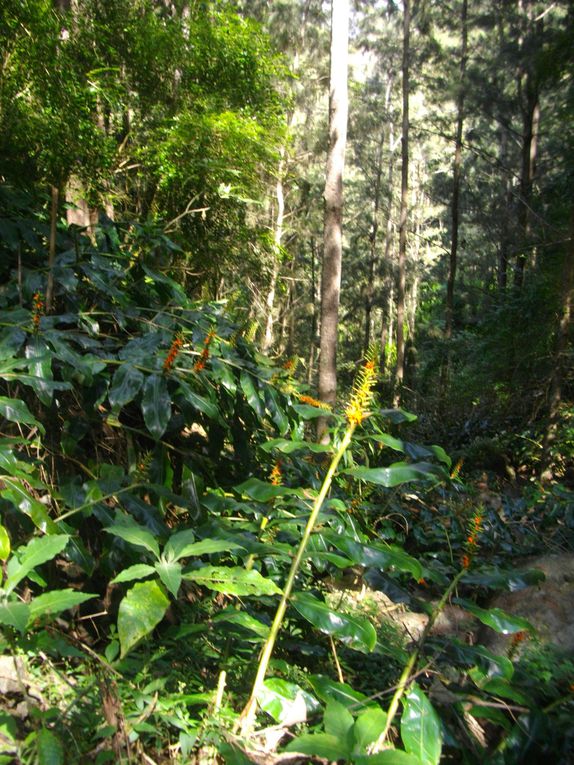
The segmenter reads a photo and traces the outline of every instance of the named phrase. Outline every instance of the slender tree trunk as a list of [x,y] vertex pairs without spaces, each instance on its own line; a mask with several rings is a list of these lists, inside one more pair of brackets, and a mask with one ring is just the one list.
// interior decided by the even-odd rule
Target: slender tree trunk
[[507,288],[508,280],[509,245],[509,220],[511,208],[512,188],[512,183],[509,175],[506,171],[506,167],[508,159],[508,130],[503,126],[501,133],[499,160],[503,173],[505,173],[504,180],[505,189],[504,210],[501,222],[501,234],[499,248],[498,258],[497,281],[499,290],[503,291]]
[[311,258],[311,302],[312,306],[311,327],[311,340],[309,344],[309,352],[307,378],[307,382],[310,386],[313,381],[316,350],[317,344],[317,317],[317,297],[316,274],[316,247],[314,238],[311,238],[310,244]]
[[521,43],[521,54],[524,59],[518,79],[518,90],[521,102],[523,127],[522,138],[520,188],[520,203],[518,215],[521,243],[520,251],[517,257],[514,276],[514,284],[519,290],[524,282],[524,273],[529,251],[531,234],[531,209],[533,184],[536,168],[540,115],[538,79],[532,67],[533,48],[539,50],[543,19],[537,21],[532,18],[534,10],[531,0],[519,0],[519,9],[526,17],[526,31]]
[[468,34],[467,25],[468,5],[467,0],[463,0],[461,12],[461,51],[457,100],[457,116],[455,138],[455,151],[453,165],[453,179],[451,203],[451,244],[449,256],[449,265],[446,295],[445,328],[444,335],[446,350],[441,369],[440,384],[440,400],[444,401],[448,386],[451,362],[451,344],[454,320],[454,300],[458,255],[460,213],[459,209],[462,162],[462,140],[464,120],[465,88],[465,80],[467,60],[467,46]]
[[397,352],[394,385],[395,390],[393,402],[395,406],[399,406],[401,399],[401,389],[404,377],[404,358],[405,348],[404,327],[405,305],[406,264],[408,211],[409,133],[409,69],[410,47],[410,0],[403,0],[403,45],[402,68],[402,95],[403,105],[402,128],[401,165],[401,196],[399,226],[399,248],[397,270],[397,328],[396,332]]
[[375,183],[373,191],[372,225],[369,237],[369,258],[368,281],[365,292],[365,308],[364,351],[366,354],[371,342],[372,318],[372,311],[376,287],[376,278],[378,258],[378,236],[380,207],[382,183],[382,165],[384,141],[385,136],[383,130],[377,149],[375,176]]
[[266,299],[266,306],[267,312],[264,339],[262,345],[263,352],[268,352],[273,344],[274,337],[273,330],[275,319],[274,311],[277,281],[279,274],[281,259],[281,249],[284,226],[284,213],[285,209],[284,198],[283,178],[284,168],[284,155],[285,151],[283,147],[278,168],[276,187],[276,200],[277,210],[274,225],[274,245],[272,274],[269,288]]
[[550,381],[549,400],[549,417],[543,445],[543,452],[540,469],[541,480],[547,481],[552,479],[552,448],[557,436],[560,418],[560,407],[562,399],[562,391],[568,360],[568,337],[571,326],[572,312],[572,306],[574,295],[574,206],[571,210],[570,225],[570,236],[564,257],[562,276],[562,291],[561,312],[558,325],[555,346],[554,362]]
[[54,304],[54,276],[53,272],[55,260],[57,227],[57,222],[59,199],[59,190],[57,186],[51,185],[51,192],[50,223],[49,245],[48,272],[46,295],[46,312],[51,314]]
[[[319,398],[329,404],[334,405],[336,401],[337,380],[336,365],[338,318],[341,278],[342,254],[343,174],[346,142],[348,103],[347,81],[348,51],[349,0],[332,0],[329,119],[329,148],[326,167],[323,264],[321,286],[321,322],[319,372]],[[318,418],[318,439],[323,437],[327,427],[327,419]]]

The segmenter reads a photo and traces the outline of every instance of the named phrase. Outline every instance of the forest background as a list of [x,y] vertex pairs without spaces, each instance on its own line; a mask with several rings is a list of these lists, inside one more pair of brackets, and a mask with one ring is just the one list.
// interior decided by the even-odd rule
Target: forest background
[[[523,634],[523,623],[485,609],[494,587],[518,588],[532,583],[528,576],[511,584],[504,573],[526,554],[571,551],[574,450],[571,305],[574,282],[574,5],[569,1],[386,2],[250,1],[6,0],[0,10],[0,270],[1,558],[4,562],[1,613],[6,653],[23,655],[42,679],[37,658],[52,645],[54,673],[67,661],[85,698],[89,731],[79,734],[71,709],[72,685],[19,719],[10,706],[2,711],[3,762],[65,762],[64,749],[72,736],[76,759],[90,752],[96,762],[248,757],[230,731],[247,691],[249,652],[272,633],[272,598],[280,593],[310,502],[320,496],[328,458],[344,460],[319,521],[329,530],[311,536],[312,557],[301,561],[300,588],[276,666],[258,705],[283,724],[304,692],[310,728],[288,746],[328,760],[336,747],[349,762],[380,761],[390,735],[398,762],[437,763],[443,747],[455,761],[519,762],[534,739],[541,758],[567,756],[572,737],[545,733],[564,730],[572,692],[563,662],[542,651],[515,676],[506,664],[466,653],[450,639],[441,661],[464,668],[441,683],[519,706],[501,713],[492,705],[481,735],[473,732],[460,696],[438,720],[428,698],[430,679],[409,685],[425,655],[385,634],[372,661],[390,662],[376,688],[361,673],[355,651],[375,650],[365,614],[330,604],[320,583],[354,569],[379,571],[379,589],[419,610],[422,587],[439,611],[460,583],[468,612],[502,633]],[[334,279],[336,314],[325,311],[325,168],[333,116],[335,9],[349,43],[348,73],[337,85],[349,94],[340,245],[342,283]],[[165,707],[157,704],[159,664],[167,655],[177,668]],[[395,707],[360,707],[360,697],[398,686]],[[201,631],[216,621],[239,630],[237,657],[225,635],[212,641]],[[315,655],[322,668],[335,661],[337,681],[307,679]],[[544,697],[524,695],[544,674],[559,678]],[[182,637],[198,634],[198,656],[178,656]],[[103,620],[78,629],[97,595]],[[353,680],[355,707],[340,709],[345,678]],[[304,619],[332,643],[304,639]],[[231,599],[251,596],[257,604],[236,612]],[[73,650],[53,641],[55,628],[75,641]],[[338,390],[322,378],[327,355]],[[98,683],[89,685],[88,658],[97,664]],[[402,748],[393,725],[401,703]],[[478,531],[485,571],[476,570]],[[64,612],[67,628],[44,622]],[[231,678],[223,704],[222,666]]]

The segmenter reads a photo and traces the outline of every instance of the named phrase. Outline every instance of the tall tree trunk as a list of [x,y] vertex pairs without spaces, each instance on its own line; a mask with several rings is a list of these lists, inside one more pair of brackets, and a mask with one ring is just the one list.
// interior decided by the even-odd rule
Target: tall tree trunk
[[57,227],[57,222],[59,199],[59,187],[52,185],[51,190],[50,223],[49,243],[48,270],[46,297],[45,303],[47,313],[51,313],[54,305],[54,276],[53,272],[55,260]]
[[535,177],[540,116],[538,79],[532,65],[533,49],[539,50],[543,22],[542,18],[533,20],[534,9],[531,0],[519,0],[519,9],[525,16],[526,31],[521,41],[521,53],[523,60],[518,79],[518,90],[521,102],[523,127],[522,134],[520,187],[520,203],[518,213],[519,230],[522,241],[515,265],[514,284],[519,290],[522,286],[524,281],[524,273],[531,241],[531,211],[533,182]]
[[[329,147],[326,166],[323,263],[321,287],[321,313],[319,379],[319,398],[329,404],[334,405],[336,401],[337,380],[336,365],[338,318],[341,279],[342,253],[343,175],[346,142],[348,103],[347,81],[348,53],[349,0],[332,0],[329,119]],[[319,418],[317,430],[318,439],[324,437],[327,426],[327,418]]]
[[377,151],[375,174],[375,182],[373,193],[372,225],[369,235],[369,257],[368,280],[365,291],[365,300],[364,304],[365,316],[364,343],[364,352],[366,353],[371,343],[372,311],[376,287],[376,277],[378,258],[378,240],[379,220],[382,180],[382,164],[384,141],[384,131],[382,131]]
[[540,469],[541,480],[547,481],[552,479],[552,448],[557,436],[560,418],[560,407],[562,399],[562,388],[567,367],[568,339],[571,324],[574,287],[574,206],[571,210],[570,225],[570,236],[564,256],[562,275],[562,295],[561,308],[555,344],[554,362],[550,381],[548,419],[548,424],[543,445],[543,452]]
[[404,358],[405,348],[404,327],[405,305],[406,264],[408,208],[409,116],[409,69],[410,47],[410,0],[404,0],[403,7],[403,44],[402,67],[402,98],[403,104],[402,127],[401,164],[401,196],[399,226],[399,248],[397,268],[397,328],[396,332],[397,344],[397,357],[394,384],[395,391],[393,400],[394,406],[399,406],[401,399],[401,389],[404,377]]
[[316,248],[315,239],[311,238],[310,244],[311,258],[311,303],[312,307],[311,326],[311,339],[309,345],[309,354],[307,370],[307,382],[310,386],[313,381],[316,350],[317,344],[317,332],[318,326],[317,317],[317,301],[316,268]]
[[276,191],[276,213],[274,225],[273,258],[272,274],[269,288],[266,299],[266,308],[267,310],[265,332],[262,347],[263,352],[268,352],[273,344],[274,337],[273,330],[275,319],[274,311],[277,281],[279,274],[281,259],[281,249],[283,234],[284,213],[285,209],[284,198],[283,178],[284,170],[284,157],[285,149],[282,148],[277,174]]
[[446,353],[442,364],[440,384],[440,395],[441,401],[445,399],[450,374],[451,356],[451,344],[454,320],[454,300],[458,255],[460,213],[459,209],[462,160],[462,140],[464,120],[465,86],[465,80],[467,60],[467,48],[468,32],[467,25],[468,5],[467,0],[463,0],[461,11],[461,51],[457,100],[457,116],[455,138],[455,151],[453,165],[453,179],[451,203],[451,244],[449,256],[449,265],[446,295],[445,324],[444,336],[446,347]]

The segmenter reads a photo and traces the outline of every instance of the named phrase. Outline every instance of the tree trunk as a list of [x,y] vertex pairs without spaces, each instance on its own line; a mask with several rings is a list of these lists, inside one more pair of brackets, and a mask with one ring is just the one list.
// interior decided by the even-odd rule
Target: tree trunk
[[375,185],[373,191],[372,227],[369,236],[369,258],[368,281],[365,292],[365,300],[364,307],[365,313],[364,346],[364,354],[368,351],[371,341],[372,310],[376,288],[376,277],[378,258],[378,235],[382,177],[382,163],[384,140],[384,130],[381,134],[377,152],[375,175]]
[[279,162],[276,187],[276,197],[277,211],[274,224],[273,261],[271,280],[266,300],[267,313],[265,331],[262,347],[263,352],[267,353],[273,344],[274,337],[273,330],[275,318],[274,314],[276,290],[277,281],[279,274],[281,259],[281,249],[283,234],[284,212],[285,208],[284,201],[283,176],[284,170],[284,147],[281,152],[281,157]]
[[570,236],[564,256],[562,275],[562,291],[561,312],[556,335],[554,361],[550,382],[549,399],[549,417],[543,445],[543,452],[540,469],[540,476],[542,481],[552,480],[552,448],[557,436],[560,418],[560,407],[562,399],[562,389],[568,361],[568,338],[571,322],[574,285],[574,206],[571,210],[570,225]]
[[397,269],[397,329],[396,333],[397,351],[394,386],[395,390],[393,401],[395,406],[399,406],[401,399],[401,389],[404,377],[404,359],[405,345],[404,330],[407,234],[408,212],[409,114],[409,68],[410,46],[410,0],[404,0],[403,7],[403,44],[402,67],[402,97],[403,103],[401,161],[401,196],[399,226],[399,249]]
[[451,344],[454,320],[454,297],[457,268],[460,214],[459,209],[462,160],[462,139],[464,119],[465,87],[465,81],[467,58],[467,46],[468,34],[467,25],[468,5],[467,0],[463,0],[461,12],[461,50],[459,84],[457,98],[457,117],[455,137],[455,151],[453,165],[453,179],[451,203],[451,244],[449,256],[449,266],[446,295],[445,326],[444,336],[446,347],[446,351],[441,370],[440,383],[440,400],[444,401],[447,391],[450,373],[451,357]]
[[48,273],[45,306],[46,305],[46,313],[52,313],[54,302],[54,276],[53,272],[55,260],[57,227],[57,222],[59,199],[59,191],[58,187],[53,185],[51,189],[50,228],[49,241]]
[[[329,119],[329,148],[326,166],[323,263],[321,289],[321,313],[319,379],[319,398],[332,406],[336,401],[337,379],[336,366],[338,315],[341,279],[342,251],[343,175],[346,141],[348,104],[347,80],[348,52],[349,0],[332,0]],[[319,439],[324,436],[327,428],[327,419],[319,418],[317,430]]]

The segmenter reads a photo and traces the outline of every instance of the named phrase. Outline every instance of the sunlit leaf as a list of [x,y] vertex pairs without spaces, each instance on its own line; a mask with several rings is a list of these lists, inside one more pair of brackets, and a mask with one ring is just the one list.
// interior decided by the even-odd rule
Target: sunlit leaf
[[0,604],[0,625],[6,625],[14,627],[23,634],[26,630],[28,624],[30,609],[28,604],[14,601]]
[[9,535],[5,527],[0,523],[0,561],[6,561],[10,553],[11,548]]
[[331,700],[336,700],[348,708],[357,711],[366,706],[374,705],[377,706],[375,702],[370,701],[364,694],[354,689],[348,684],[335,681],[324,675],[310,675],[309,680],[317,696],[324,702]]
[[180,564],[174,561],[162,560],[155,564],[155,568],[160,577],[161,580],[170,593],[176,598],[181,584],[182,574],[182,569]]
[[19,548],[9,562],[7,568],[7,578],[3,588],[8,594],[36,567],[52,559],[66,547],[69,539],[69,535],[48,535],[32,539],[25,547]]
[[257,697],[258,703],[262,710],[266,712],[278,723],[288,725],[306,721],[308,713],[316,712],[319,708],[317,700],[298,685],[280,678],[271,678],[265,681]]
[[283,453],[288,454],[300,450],[308,450],[316,453],[331,452],[333,449],[332,445],[326,444],[320,444],[312,441],[292,440],[281,438],[277,438],[266,442],[261,447],[264,451],[269,452],[275,449]]
[[335,700],[329,700],[326,705],[323,722],[325,733],[335,736],[341,743],[344,750],[349,751],[351,747],[353,738],[352,739],[351,730],[354,724],[354,720],[353,716],[345,705]]
[[394,487],[410,481],[415,481],[426,480],[430,478],[439,479],[443,479],[449,476],[444,469],[436,465],[429,463],[422,462],[409,464],[410,463],[399,462],[386,467],[377,468],[357,467],[344,470],[341,472],[351,475],[355,478],[386,487]]
[[159,584],[155,581],[147,581],[135,585],[120,602],[117,625],[122,657],[140,640],[152,631],[162,619],[169,605],[169,601]]
[[193,541],[193,536],[191,532],[183,531],[172,536],[165,545],[164,552],[166,559],[178,560],[184,557],[200,556],[206,554],[212,554],[240,548],[240,545],[227,539],[204,539],[196,542],[194,541],[185,542],[186,536]]
[[155,567],[147,564],[136,564],[125,569],[113,579],[112,578],[111,583],[118,583],[142,579],[156,573]]
[[36,426],[42,434],[45,432],[44,427],[30,412],[26,403],[18,399],[11,398],[0,396],[0,415],[9,421]]
[[457,597],[453,601],[478,618],[484,624],[501,634],[507,635],[516,633],[522,631],[535,632],[535,629],[531,623],[522,617],[509,614],[499,608],[483,609],[468,601]]
[[377,707],[373,707],[362,711],[357,718],[353,730],[353,736],[354,746],[353,750],[354,754],[366,754],[369,746],[377,741],[385,726],[387,719],[387,714],[381,709]]
[[81,592],[70,589],[53,590],[39,595],[32,599],[29,605],[29,624],[31,624],[38,618],[47,615],[53,615],[72,608],[90,599],[97,597],[97,595],[88,593]]
[[403,711],[401,717],[401,738],[407,751],[417,757],[421,765],[439,765],[442,747],[442,731],[439,717],[428,698],[417,685],[413,684],[410,689],[405,695],[403,703]]
[[376,644],[376,632],[372,624],[364,617],[345,614],[332,609],[324,602],[305,592],[299,592],[294,595],[291,601],[296,610],[314,626],[323,633],[333,635],[352,648],[367,652],[372,651]]
[[151,552],[155,557],[159,559],[159,546],[153,534],[146,529],[138,525],[133,522],[123,524],[113,524],[105,528],[104,531],[119,537],[134,545],[142,547]]
[[264,411],[264,407],[257,391],[255,384],[251,375],[244,371],[242,371],[240,375],[240,384],[247,401],[250,406],[256,413],[260,419],[263,419],[265,413]]
[[63,743],[54,732],[43,727],[37,734],[37,765],[65,765],[65,756]]
[[255,595],[269,595],[280,594],[281,590],[272,580],[265,578],[256,570],[247,570],[241,567],[225,567],[205,566],[199,569],[184,574],[184,578],[195,582],[199,585],[230,595],[242,596]]
[[296,738],[291,740],[284,750],[288,752],[294,752],[323,758],[331,762],[336,762],[342,759],[346,759],[350,753],[348,748],[346,750],[337,736],[324,733],[310,733],[301,735]]

